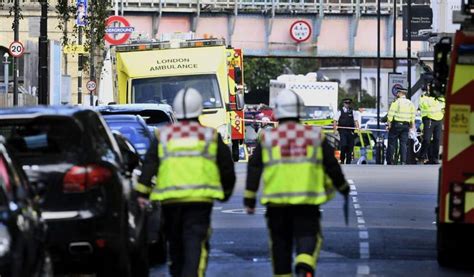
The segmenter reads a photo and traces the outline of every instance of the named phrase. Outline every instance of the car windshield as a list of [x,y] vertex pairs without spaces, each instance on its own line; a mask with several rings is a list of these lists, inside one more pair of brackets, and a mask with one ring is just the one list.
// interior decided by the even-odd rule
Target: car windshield
[[333,112],[331,108],[327,106],[305,106],[305,111],[306,115],[305,119],[330,119],[334,117]]
[[130,121],[110,121],[106,120],[108,125],[111,129],[119,132],[133,144],[137,151],[141,156],[145,155],[148,148],[150,144],[150,140],[149,131],[138,123]]
[[68,118],[40,118],[32,120],[4,120],[0,121],[0,135],[4,136],[8,144],[20,159],[24,160],[24,158],[45,161],[45,156],[50,161],[58,161],[72,162],[77,161],[83,151],[82,142],[82,135],[81,128],[72,120]]
[[136,79],[132,81],[132,88],[134,100],[135,103],[153,103],[172,104],[175,97],[180,90],[188,87],[197,89],[202,95],[204,108],[218,108],[223,107],[216,75],[210,74],[208,75],[193,75],[189,76],[167,77],[154,78]]

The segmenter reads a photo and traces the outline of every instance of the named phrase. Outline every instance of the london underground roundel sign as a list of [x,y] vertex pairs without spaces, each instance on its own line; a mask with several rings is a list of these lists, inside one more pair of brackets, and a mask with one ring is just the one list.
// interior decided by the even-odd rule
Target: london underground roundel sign
[[294,22],[291,26],[290,30],[290,34],[293,40],[299,43],[303,42],[307,40],[311,37],[312,31],[311,25],[307,22],[302,20],[299,20]]
[[112,45],[116,45],[123,44],[129,39],[135,28],[131,26],[127,19],[121,16],[110,16],[106,21],[106,29],[105,40]]

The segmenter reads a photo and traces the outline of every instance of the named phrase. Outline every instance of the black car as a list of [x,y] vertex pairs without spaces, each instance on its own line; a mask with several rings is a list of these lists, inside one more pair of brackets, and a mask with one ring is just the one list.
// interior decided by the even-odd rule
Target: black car
[[[96,272],[100,276],[126,276],[135,268],[141,269],[146,268],[144,264],[134,264],[132,269],[131,262],[138,262],[135,257],[144,257],[143,253],[134,253],[142,248],[134,247],[133,243],[137,243],[137,227],[130,218],[135,216],[131,213],[131,205],[134,201],[130,198],[131,186],[131,172],[138,164],[139,158],[137,154],[120,147],[117,140],[124,140],[118,136],[114,136],[98,113],[92,110],[73,107],[59,106],[61,107],[37,107],[4,109],[0,111],[0,131],[25,171],[32,185],[39,188],[41,199],[40,207],[48,228],[48,247],[54,263],[55,272]],[[126,141],[121,141],[120,145],[125,145]]]
[[0,136],[0,276],[51,276],[53,272],[51,260],[46,249],[46,226],[40,217],[40,213],[34,200],[34,191],[30,186],[26,177],[22,169],[12,159],[3,143],[4,139]]

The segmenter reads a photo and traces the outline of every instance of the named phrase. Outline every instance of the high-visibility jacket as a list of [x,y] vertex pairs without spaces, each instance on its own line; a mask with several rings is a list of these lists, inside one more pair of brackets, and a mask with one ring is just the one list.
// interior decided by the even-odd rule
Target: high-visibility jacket
[[150,199],[156,201],[196,199],[224,199],[224,194],[221,185],[219,170],[216,162],[218,133],[213,129],[201,126],[198,122],[181,122],[165,127],[159,134],[159,145],[158,153],[160,160],[160,165],[157,174],[156,181],[156,185],[151,192]]
[[323,155],[321,144],[323,140],[323,134],[320,128],[308,125],[301,125],[294,122],[287,122],[274,129],[265,131],[261,143],[262,147],[263,175],[264,188],[261,200],[262,204],[271,204],[296,205],[301,204],[318,205],[326,202],[334,197],[335,191],[333,185],[326,177],[322,163]]
[[443,119],[444,115],[444,113],[445,103],[443,98],[436,99],[436,98],[429,96],[422,96],[420,99],[419,108],[421,112],[421,116],[429,118],[433,120],[437,120],[438,121]]
[[404,97],[401,97],[391,104],[388,114],[388,121],[390,122],[394,121],[401,122],[413,123],[415,121],[415,117],[416,113],[415,107],[412,102]]

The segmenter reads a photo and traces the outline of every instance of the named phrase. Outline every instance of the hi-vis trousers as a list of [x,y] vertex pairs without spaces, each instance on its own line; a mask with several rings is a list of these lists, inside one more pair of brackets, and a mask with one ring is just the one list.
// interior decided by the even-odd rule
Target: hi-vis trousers
[[296,248],[295,269],[296,276],[314,276],[317,261],[321,247],[322,239],[320,228],[320,215],[319,206],[313,205],[294,205],[290,206],[268,206],[266,215],[268,228],[270,233],[270,247],[273,265],[273,273],[275,277],[285,276],[292,277],[292,258],[293,248]]
[[164,220],[165,234],[169,244],[170,266],[170,274],[174,277],[200,277],[204,276],[206,271],[209,251],[210,223],[212,208],[212,203],[183,203],[179,204],[168,204],[162,206]]

